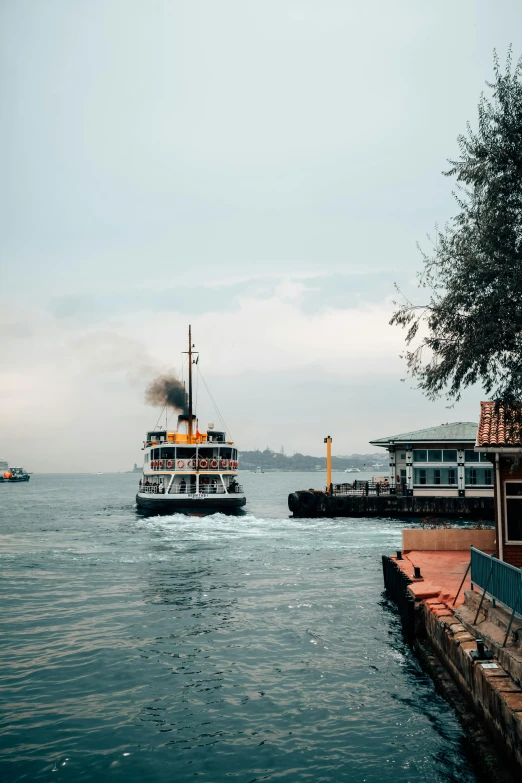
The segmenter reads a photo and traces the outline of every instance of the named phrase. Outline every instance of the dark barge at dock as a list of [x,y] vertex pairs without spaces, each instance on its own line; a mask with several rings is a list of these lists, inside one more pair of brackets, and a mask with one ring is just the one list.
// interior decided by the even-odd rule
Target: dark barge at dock
[[[483,458],[469,447],[476,437],[477,424],[469,423],[455,423],[379,441],[371,441],[375,444],[386,445],[390,454],[390,478],[336,484],[332,483],[331,435],[326,437],[326,490],[309,489],[292,492],[288,497],[288,506],[294,517],[423,517],[427,516],[489,521],[494,519],[494,499],[491,485],[492,463],[484,460],[484,467],[468,467]],[[399,448],[399,458],[395,454],[396,444],[406,438],[414,441]],[[420,464],[449,466],[439,467],[415,468],[417,459]],[[397,468],[397,460],[406,459],[406,469]],[[415,470],[419,484],[415,483]],[[423,449],[414,449],[419,444]]]
[[494,502],[492,497],[456,497],[414,496],[387,484],[374,484],[370,482],[358,482],[354,484],[330,484],[330,491],[312,490],[302,490],[291,493],[288,497],[288,506],[294,517],[368,517],[375,516],[404,518],[425,516],[490,520],[494,520]]

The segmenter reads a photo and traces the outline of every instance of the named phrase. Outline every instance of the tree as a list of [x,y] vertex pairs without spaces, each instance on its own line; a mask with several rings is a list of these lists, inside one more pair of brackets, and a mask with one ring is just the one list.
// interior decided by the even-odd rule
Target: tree
[[514,411],[518,421],[522,420],[522,252],[522,57],[513,68],[510,47],[504,72],[494,52],[494,82],[488,85],[493,94],[488,98],[482,93],[478,107],[478,129],[474,132],[468,122],[466,134],[458,137],[460,156],[444,174],[456,177],[458,187],[455,197],[460,211],[442,231],[436,230],[432,253],[423,255],[424,269],[420,275],[419,286],[429,290],[428,302],[421,306],[408,301],[399,306],[390,323],[406,327],[406,357],[409,374],[417,379],[419,388],[432,400],[445,392],[448,399],[457,401],[466,387],[478,382],[500,407]]

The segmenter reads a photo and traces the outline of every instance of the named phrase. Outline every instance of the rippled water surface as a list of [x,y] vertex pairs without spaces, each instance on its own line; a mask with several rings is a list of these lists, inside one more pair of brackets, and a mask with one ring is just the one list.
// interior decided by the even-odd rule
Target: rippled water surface
[[295,520],[287,517],[287,491],[320,482],[309,474],[247,474],[241,475],[249,500],[245,516],[141,518],[134,508],[136,475],[34,475],[28,485],[0,485],[0,531],[2,622],[0,683],[1,781],[188,781],[197,778],[210,783],[268,781],[287,783],[331,781],[475,781],[462,747],[462,732],[450,708],[438,695],[402,640],[398,620],[382,594],[381,554],[400,548],[400,523],[388,520]]

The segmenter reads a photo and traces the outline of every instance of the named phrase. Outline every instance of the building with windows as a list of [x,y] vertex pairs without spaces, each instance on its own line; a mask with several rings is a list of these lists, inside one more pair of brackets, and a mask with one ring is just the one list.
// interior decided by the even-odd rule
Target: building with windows
[[477,452],[491,460],[494,471],[494,496],[497,558],[522,569],[522,433],[519,427],[511,427],[506,424],[504,410],[495,411],[495,402],[481,402],[481,413],[476,446]]
[[455,422],[370,441],[372,445],[385,448],[389,456],[389,473],[390,485],[400,492],[419,497],[493,497],[493,466],[486,452],[475,451],[478,427],[475,422]]

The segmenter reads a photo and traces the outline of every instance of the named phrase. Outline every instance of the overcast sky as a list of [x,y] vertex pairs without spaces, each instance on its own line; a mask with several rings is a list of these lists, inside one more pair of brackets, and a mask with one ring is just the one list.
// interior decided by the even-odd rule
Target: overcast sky
[[[322,453],[324,435],[332,434],[335,454],[370,451],[369,439],[452,420],[478,420],[480,388],[449,411],[445,401],[430,403],[404,378],[403,333],[389,326],[395,280],[409,292],[422,263],[417,242],[429,248],[426,234],[455,214],[451,181],[441,175],[468,120],[476,126],[478,98],[491,74],[494,47],[503,61],[511,41],[520,57],[521,0],[392,0],[88,0],[5,0],[0,6],[0,298],[0,456],[35,471],[125,470],[141,459],[143,434],[156,423],[158,412],[144,405],[144,388],[158,369],[180,368],[189,321],[201,356],[200,367],[239,448],[285,447],[286,452]],[[198,395],[201,424],[218,419],[200,383]]]

